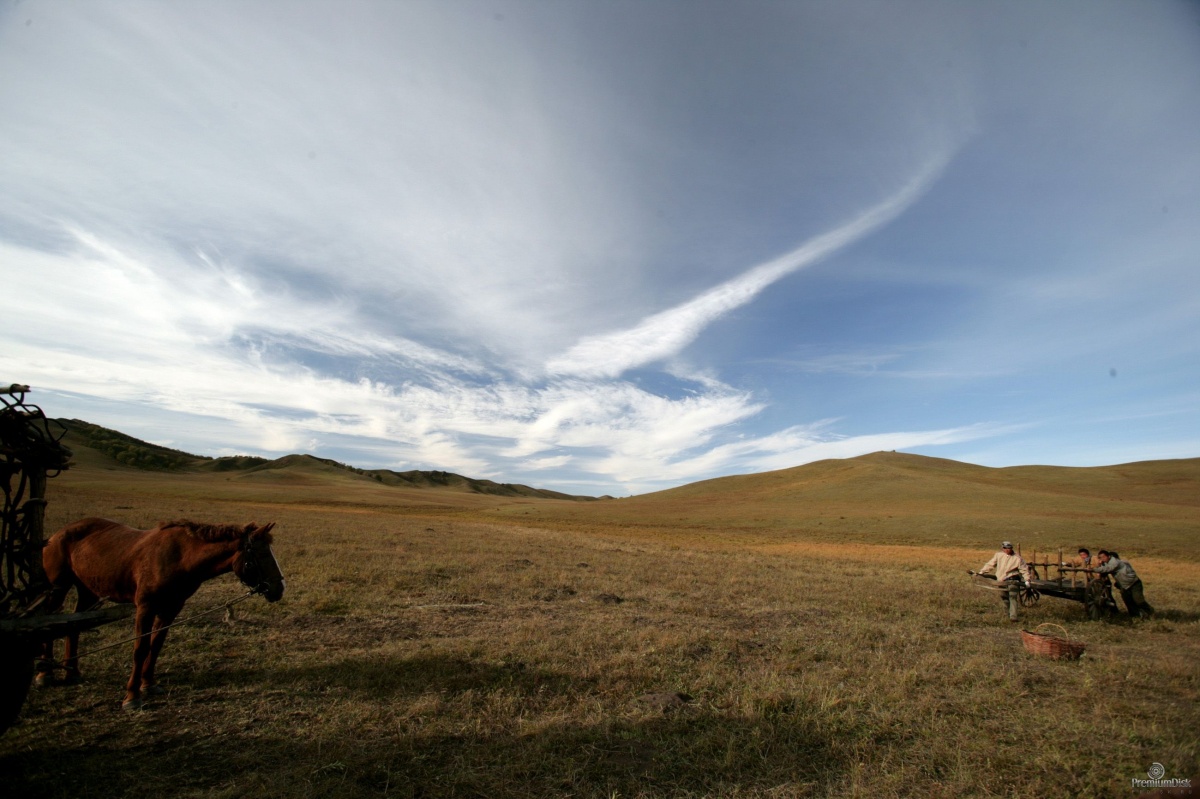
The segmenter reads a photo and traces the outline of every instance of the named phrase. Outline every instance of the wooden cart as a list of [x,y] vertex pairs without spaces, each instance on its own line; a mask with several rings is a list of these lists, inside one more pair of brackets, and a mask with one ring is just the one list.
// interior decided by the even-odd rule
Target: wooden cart
[[72,452],[60,443],[67,429],[47,418],[40,408],[26,403],[27,385],[0,386],[0,486],[5,494],[0,514],[0,734],[7,730],[19,714],[31,684],[36,650],[44,642],[128,616],[132,609],[121,605],[87,612],[66,614],[51,612],[46,607],[50,587],[42,566],[46,481],[68,467]]
[[[1040,562],[1037,551],[1027,563],[1031,570],[1030,588],[1021,591],[1021,604],[1028,607],[1036,604],[1043,595],[1082,603],[1088,619],[1098,620],[1115,614],[1119,611],[1112,592],[1112,583],[1106,575],[1096,574],[1092,569],[1068,565],[1060,548],[1056,560],[1051,560],[1051,553],[1044,553]],[[996,590],[1000,589],[993,575],[983,575],[973,574],[973,580],[979,585]],[[1016,552],[1020,553],[1019,544]]]

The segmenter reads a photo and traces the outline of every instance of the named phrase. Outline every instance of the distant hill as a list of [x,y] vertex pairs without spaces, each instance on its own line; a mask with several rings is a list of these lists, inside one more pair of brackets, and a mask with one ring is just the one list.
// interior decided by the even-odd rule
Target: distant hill
[[1200,458],[1141,462],[1101,467],[1029,466],[994,468],[911,454],[880,452],[849,459],[827,460],[771,472],[714,478],[662,491],[581,507],[562,505],[502,509],[497,513],[520,516],[525,522],[560,528],[588,527],[627,530],[629,535],[774,543],[812,540],[871,543],[967,545],[993,549],[1003,537],[1046,550],[1084,546],[1179,555],[1195,560],[1200,554]]
[[498,483],[490,480],[470,478],[443,471],[422,471],[414,470],[399,472],[387,470],[371,470],[366,473],[375,477],[385,484],[421,488],[443,487],[501,496],[546,498],[578,500],[592,500],[597,498],[588,496],[571,495],[546,489],[533,488],[522,484]]
[[87,422],[65,420],[69,432],[64,443],[74,451],[76,467],[64,477],[103,492],[116,481],[123,491],[289,504],[304,503],[417,509],[421,512],[471,512],[494,521],[694,545],[701,542],[803,549],[807,541],[853,545],[884,544],[966,547],[985,553],[1006,538],[1023,544],[1025,553],[1107,547],[1135,557],[1148,554],[1200,562],[1200,458],[1139,462],[1091,468],[1040,466],[992,468],[914,454],[880,452],[849,459],[827,460],[775,471],[715,478],[654,493],[602,502],[556,501],[595,499],[438,471],[362,469],[311,455],[295,454],[272,460],[251,456],[211,458],[162,447]]
[[340,472],[373,480],[381,485],[408,488],[442,489],[499,496],[587,501],[595,497],[580,496],[522,485],[467,477],[449,472],[412,470],[400,472],[383,469],[362,469],[333,460],[305,454],[288,455],[274,460],[249,455],[216,457],[197,455],[153,444],[105,427],[80,420],[59,419],[68,431],[63,443],[75,452],[76,460],[98,465],[96,456],[120,465],[144,471],[181,473],[202,472],[239,474],[324,471]]
[[1141,462],[1099,467],[1020,466],[999,468],[985,467],[946,459],[896,452],[878,452],[849,459],[831,459],[776,471],[707,480],[644,496],[662,499],[704,496],[709,499],[734,495],[742,501],[771,502],[802,497],[808,500],[878,500],[895,507],[953,504],[969,495],[975,503],[986,497],[1001,505],[1009,495],[1033,493],[1064,501],[1068,497],[1184,505],[1200,508],[1200,458]]
[[57,421],[66,427],[68,431],[63,443],[74,451],[83,445],[123,465],[139,469],[155,471],[178,471],[197,466],[212,459],[156,445],[110,429],[81,420],[58,419]]

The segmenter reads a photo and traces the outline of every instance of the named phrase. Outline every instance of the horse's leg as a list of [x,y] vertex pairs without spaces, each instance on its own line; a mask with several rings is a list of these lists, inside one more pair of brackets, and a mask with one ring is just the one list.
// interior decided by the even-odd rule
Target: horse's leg
[[[40,689],[53,683],[55,663],[54,656],[54,640],[49,640],[40,646],[40,652],[35,666],[36,674],[33,684]],[[60,611],[70,587],[60,586],[54,586],[45,606],[47,612],[52,613]]]
[[182,607],[173,607],[157,613],[153,628],[153,634],[150,640],[150,651],[142,670],[140,687],[143,694],[148,696],[159,695],[166,691],[157,685],[154,674],[157,660],[169,631],[169,627],[177,616]]
[[140,689],[142,669],[151,649],[149,636],[155,615],[146,602],[140,600],[137,605],[135,620],[135,636],[132,671],[127,686],[127,693],[122,705],[123,709],[132,710],[139,709],[142,705]]
[[50,640],[40,645],[38,655],[36,659],[35,668],[34,686],[38,688],[45,688],[53,683],[54,655],[54,641]]
[[[79,631],[75,629],[67,636],[64,651],[63,666],[65,670],[64,683],[69,684],[79,683],[80,679],[80,671],[78,667],[78,653]],[[90,609],[98,603],[98,596],[82,586],[76,586],[77,598],[75,612],[78,613]]]
[[[43,549],[42,555],[43,569],[51,588],[45,607],[47,612],[54,613],[61,609],[69,592],[72,581],[68,558],[60,535],[55,535]],[[36,675],[34,683],[39,688],[53,683],[55,666],[54,653],[55,648],[54,640],[49,640],[41,646],[41,653],[36,666]]]

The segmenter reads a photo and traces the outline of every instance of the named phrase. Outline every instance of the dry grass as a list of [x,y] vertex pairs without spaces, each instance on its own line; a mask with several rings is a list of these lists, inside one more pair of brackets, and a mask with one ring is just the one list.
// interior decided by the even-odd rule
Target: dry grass
[[[1089,643],[1081,661],[1063,664],[1030,657],[995,600],[970,584],[964,573],[990,555],[966,536],[939,543],[920,533],[884,544],[807,534],[797,526],[751,534],[721,529],[716,512],[698,511],[673,526],[662,509],[653,525],[606,515],[630,500],[574,505],[429,492],[415,498],[320,483],[255,493],[233,482],[82,469],[51,482],[51,525],[84,515],[109,515],[137,525],[180,515],[218,521],[278,521],[276,551],[288,577],[288,592],[279,604],[243,603],[232,625],[213,617],[173,632],[160,664],[167,695],[134,715],[118,710],[129,661],[124,647],[85,658],[85,683],[32,694],[22,721],[0,740],[0,768],[14,797],[44,797],[673,796],[1133,796],[1129,781],[1160,761],[1174,777],[1199,775],[1200,564],[1193,559],[1141,558],[1136,561],[1160,617],[1148,622],[1086,623],[1078,605],[1046,598],[1019,625],[1058,622]],[[241,592],[227,576],[204,586],[189,607],[205,608]],[[124,624],[85,637],[85,650],[129,634]]]

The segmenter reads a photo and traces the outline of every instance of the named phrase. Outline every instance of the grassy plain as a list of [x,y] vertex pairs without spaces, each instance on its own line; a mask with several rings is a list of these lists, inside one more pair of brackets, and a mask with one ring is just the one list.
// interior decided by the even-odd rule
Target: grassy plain
[[[85,683],[32,693],[22,720],[0,740],[0,766],[8,795],[20,797],[479,797],[1132,796],[1151,763],[1163,763],[1169,777],[1200,777],[1200,482],[1195,461],[1157,463],[1134,473],[988,469],[887,454],[687,487],[656,495],[590,503],[505,498],[451,491],[391,488],[335,470],[173,475],[125,470],[82,451],[79,466],[50,482],[49,526],[94,514],[145,526],[163,518],[278,522],[276,550],[289,582],[281,603],[241,603],[231,624],[216,614],[173,631],[159,664],[166,695],[135,714],[118,710],[130,659],[125,646],[84,657]],[[1081,606],[1047,597],[1014,626],[964,572],[989,558],[999,535],[1043,548],[1109,545],[1134,561],[1160,614],[1151,621],[1086,623]],[[1017,630],[1058,623],[1089,645],[1079,662],[1052,662],[1027,655]],[[188,608],[204,610],[242,592],[228,575],[203,586]],[[129,625],[117,623],[84,638],[83,650],[127,637]]]

